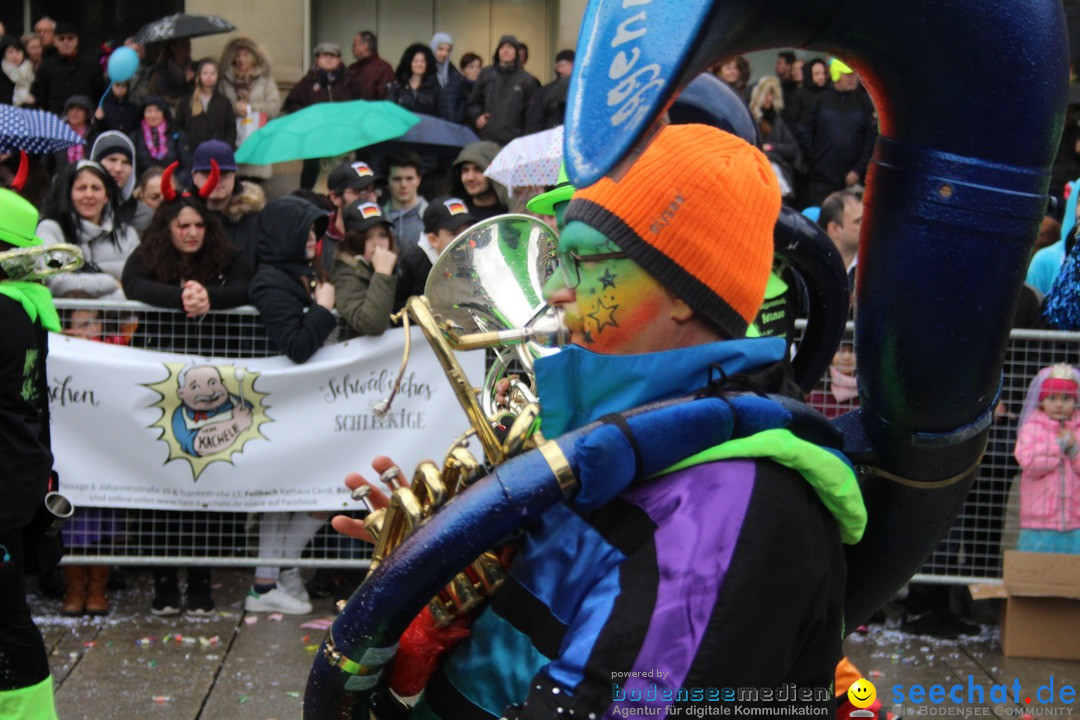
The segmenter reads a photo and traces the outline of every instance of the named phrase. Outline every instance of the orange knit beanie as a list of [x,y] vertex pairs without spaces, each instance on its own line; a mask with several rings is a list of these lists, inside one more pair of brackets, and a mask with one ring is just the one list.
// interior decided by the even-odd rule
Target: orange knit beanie
[[710,324],[731,337],[742,337],[758,312],[764,296],[773,256],[773,231],[782,201],[776,176],[764,154],[736,136],[705,125],[671,125],[664,128],[618,181],[604,178],[592,186],[575,192],[566,212],[566,222],[580,220],[606,235],[640,266],[706,318]]

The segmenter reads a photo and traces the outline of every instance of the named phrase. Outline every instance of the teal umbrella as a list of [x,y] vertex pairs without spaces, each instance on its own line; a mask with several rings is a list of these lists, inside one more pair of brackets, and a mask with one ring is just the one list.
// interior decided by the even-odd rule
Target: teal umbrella
[[299,159],[330,157],[350,152],[365,146],[399,137],[420,121],[419,117],[391,101],[356,101],[319,103],[271,121],[248,137],[236,152],[236,161],[244,164],[262,165]]

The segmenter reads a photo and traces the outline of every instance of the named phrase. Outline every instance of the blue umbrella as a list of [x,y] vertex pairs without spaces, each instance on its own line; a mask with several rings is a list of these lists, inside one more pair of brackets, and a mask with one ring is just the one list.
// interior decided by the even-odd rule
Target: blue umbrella
[[0,152],[7,153],[23,150],[32,154],[45,154],[63,150],[76,145],[83,144],[84,140],[67,125],[59,116],[44,110],[19,108],[8,105],[0,105]]
[[421,120],[403,135],[396,142],[417,144],[427,146],[437,146],[451,148],[460,148],[479,139],[472,130],[462,125],[421,113],[415,113]]

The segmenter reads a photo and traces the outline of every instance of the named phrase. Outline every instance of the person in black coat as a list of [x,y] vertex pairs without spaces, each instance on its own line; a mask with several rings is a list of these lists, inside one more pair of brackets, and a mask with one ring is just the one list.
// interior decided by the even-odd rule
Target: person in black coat
[[217,356],[235,354],[234,339],[207,313],[211,310],[231,309],[247,303],[247,291],[254,272],[249,260],[230,243],[217,219],[197,197],[181,196],[171,202],[165,201],[159,206],[139,245],[125,263],[121,281],[127,298],[158,307],[182,311],[174,314],[154,314],[161,320],[141,323],[134,344],[143,347],[193,354]]
[[439,86],[437,81],[434,55],[427,46],[420,44],[413,44],[406,49],[399,63],[395,74],[396,81],[387,85],[387,99],[400,105],[410,111],[430,115],[436,115],[438,111]]
[[328,215],[310,202],[294,196],[287,196],[270,201],[260,214],[259,265],[249,289],[250,302],[256,307],[274,345],[295,363],[305,362],[322,346],[337,325],[332,312],[335,301],[334,286],[318,277],[311,263],[319,237],[324,234],[329,222]]
[[525,133],[526,113],[533,95],[539,88],[539,82],[531,75],[522,69],[519,60],[519,47],[515,37],[507,34],[500,39],[494,58],[494,65],[483,69],[469,99],[467,112],[471,125],[482,140],[488,140],[504,145]]
[[184,133],[192,150],[206,140],[221,140],[233,148],[236,143],[236,123],[233,105],[218,88],[219,74],[217,62],[209,58],[205,58],[197,63],[196,76],[196,86],[193,92],[183,97],[178,105],[175,120],[176,128]]
[[79,39],[77,29],[73,23],[57,23],[56,42],[57,54],[42,61],[30,90],[40,107],[58,115],[62,115],[67,99],[77,94],[96,99],[101,97],[105,86],[102,70],[95,60],[78,55]]
[[573,50],[562,50],[557,54],[555,63],[556,79],[540,88],[533,96],[526,118],[526,133],[529,134],[553,128],[564,123],[565,110],[570,78],[573,68],[575,54]]
[[819,205],[831,192],[863,182],[877,135],[877,124],[873,106],[866,93],[858,91],[858,80],[852,72],[834,72],[834,87],[820,94],[814,101],[809,120],[797,130],[796,136],[809,168],[808,205]]

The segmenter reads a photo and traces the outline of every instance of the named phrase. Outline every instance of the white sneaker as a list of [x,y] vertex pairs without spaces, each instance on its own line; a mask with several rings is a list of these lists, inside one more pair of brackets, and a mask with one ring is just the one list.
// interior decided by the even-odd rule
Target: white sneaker
[[276,587],[265,593],[258,593],[252,587],[245,599],[245,612],[278,612],[286,614],[308,614],[312,612],[312,606],[310,602],[301,600],[289,594],[280,588]]
[[305,602],[310,602],[310,598],[303,581],[299,568],[291,568],[291,569],[280,571],[278,579],[278,587],[290,595]]

